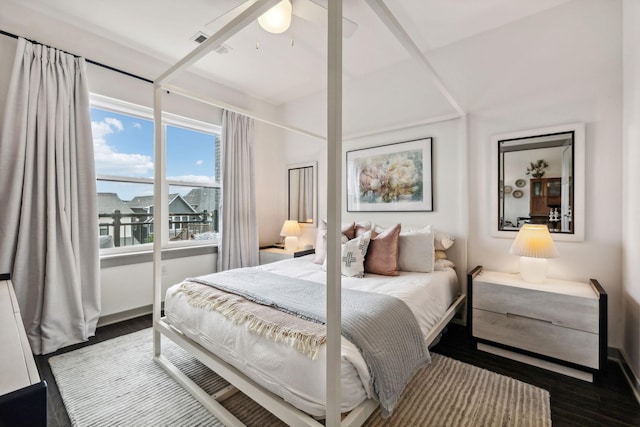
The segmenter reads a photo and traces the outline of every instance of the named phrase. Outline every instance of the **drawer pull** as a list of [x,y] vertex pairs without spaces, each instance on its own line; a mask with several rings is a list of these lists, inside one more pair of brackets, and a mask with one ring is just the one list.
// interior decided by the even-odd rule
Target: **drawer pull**
[[553,322],[548,320],[538,319],[538,318],[521,315],[507,312],[506,315],[509,318],[520,318],[537,321],[537,322],[541,322],[551,324],[553,324]]

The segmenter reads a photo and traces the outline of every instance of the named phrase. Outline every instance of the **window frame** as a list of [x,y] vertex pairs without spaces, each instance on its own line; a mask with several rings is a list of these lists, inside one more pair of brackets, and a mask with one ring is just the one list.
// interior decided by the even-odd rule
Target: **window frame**
[[[90,93],[90,106],[119,114],[125,114],[145,120],[154,120],[153,109],[143,106],[97,94]],[[180,127],[190,130],[212,134],[219,138],[221,137],[221,126],[215,125],[172,113],[162,112],[162,134],[161,149],[166,151],[166,131],[168,125]],[[137,254],[143,252],[153,252],[153,243],[141,243],[143,244],[100,249],[100,256],[108,257],[118,255]],[[208,240],[191,240],[171,241],[164,239],[163,249],[173,249],[200,246],[218,246],[220,241]],[[101,181],[154,185],[154,178],[132,177],[113,175],[100,175],[96,173],[96,182]],[[169,191],[170,186],[179,186],[222,189],[222,183],[214,179],[213,183],[205,185],[201,182],[168,180],[165,174],[162,178],[162,186]],[[168,223],[161,232],[168,236],[170,231]],[[157,167],[154,160],[154,169]]]

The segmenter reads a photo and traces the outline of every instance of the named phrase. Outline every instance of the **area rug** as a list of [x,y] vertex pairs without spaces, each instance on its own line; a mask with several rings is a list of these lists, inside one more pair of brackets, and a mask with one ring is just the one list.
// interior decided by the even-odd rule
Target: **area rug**
[[[73,426],[222,426],[221,422],[214,417],[152,360],[152,337],[151,328],[49,358],[49,363]],[[373,427],[388,426],[551,426],[549,394],[546,390],[433,353],[433,362],[419,372],[408,386],[390,419],[383,419],[377,410],[364,424]],[[163,338],[163,353],[186,374],[208,392],[212,393],[225,386],[226,382],[169,340]],[[244,395],[238,393],[225,401],[224,405],[246,425],[259,427],[284,425],[279,420]]]

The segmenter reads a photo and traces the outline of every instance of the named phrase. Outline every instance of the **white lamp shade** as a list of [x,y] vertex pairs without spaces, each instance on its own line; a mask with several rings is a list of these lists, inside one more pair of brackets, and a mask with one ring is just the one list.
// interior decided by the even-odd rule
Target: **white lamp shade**
[[546,225],[534,224],[524,224],[520,229],[510,249],[510,254],[532,258],[554,258],[558,256],[557,250]]
[[280,232],[280,236],[284,237],[293,236],[298,236],[301,234],[301,230],[299,225],[297,221],[295,220],[286,220],[284,223],[282,228]]
[[258,18],[259,25],[266,31],[276,34],[282,33],[290,27],[292,16],[292,5],[290,0],[282,0],[282,1],[270,9]]
[[286,220],[280,232],[280,236],[285,237],[285,250],[288,252],[293,252],[297,249],[298,243],[297,236],[301,234],[301,230],[297,220]]
[[522,278],[527,282],[538,283],[544,282],[546,278],[548,267],[547,258],[551,258],[559,256],[557,250],[546,225],[532,224],[524,224],[518,233],[510,249],[511,254],[520,256],[520,273]]

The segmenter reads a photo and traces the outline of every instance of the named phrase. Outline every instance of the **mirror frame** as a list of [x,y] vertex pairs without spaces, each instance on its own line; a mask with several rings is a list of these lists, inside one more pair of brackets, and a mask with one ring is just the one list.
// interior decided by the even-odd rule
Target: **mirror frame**
[[586,186],[585,177],[585,123],[573,123],[563,125],[499,134],[492,136],[491,141],[491,185],[490,189],[491,209],[490,221],[491,233],[493,237],[514,239],[518,230],[499,230],[499,145],[500,141],[522,138],[528,138],[550,134],[569,132],[574,132],[574,178],[573,189],[574,193],[573,220],[574,233],[552,233],[553,240],[558,241],[584,242],[585,218],[585,190]]
[[286,219],[289,219],[290,205],[291,202],[290,197],[290,170],[311,167],[313,172],[312,174],[313,178],[313,186],[312,205],[313,221],[312,223],[304,222],[298,222],[300,227],[318,227],[318,171],[317,162],[304,162],[306,163],[291,164],[287,165],[286,174],[287,190]]

